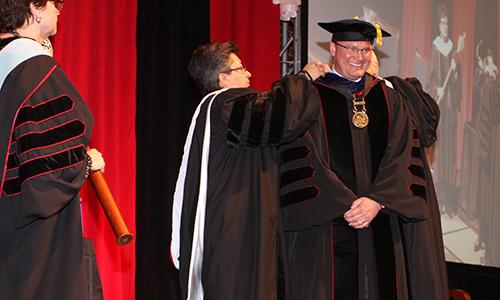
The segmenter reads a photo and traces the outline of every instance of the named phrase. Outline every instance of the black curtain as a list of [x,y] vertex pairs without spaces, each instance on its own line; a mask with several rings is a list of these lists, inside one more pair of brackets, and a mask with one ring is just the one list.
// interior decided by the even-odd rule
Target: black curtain
[[194,92],[187,71],[187,63],[194,48],[209,41],[209,0],[191,0],[175,1],[153,0],[138,0],[137,41],[137,114],[136,118],[137,146],[137,241],[136,299],[179,299],[177,273],[170,260],[170,246],[172,198],[185,139],[193,111],[200,99]]

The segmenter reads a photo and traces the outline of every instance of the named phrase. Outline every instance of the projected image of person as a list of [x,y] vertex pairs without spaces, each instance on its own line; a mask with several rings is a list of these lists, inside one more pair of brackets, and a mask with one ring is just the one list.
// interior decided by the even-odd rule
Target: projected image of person
[[456,54],[460,53],[463,47],[465,35],[460,36],[455,46],[449,35],[449,25],[448,10],[444,4],[440,4],[437,9],[437,18],[439,34],[432,42],[432,49],[428,80],[429,84],[428,90],[439,105],[441,113],[441,120],[438,132],[438,140],[436,144],[433,169],[435,172],[436,185],[438,190],[439,198],[442,205],[442,209],[451,215],[456,214],[458,208],[457,163],[458,159],[457,154],[457,135],[458,117],[461,107],[461,75],[460,66],[457,62],[458,57]]
[[496,196],[498,191],[495,186],[500,178],[500,162],[497,152],[500,145],[500,87],[496,77],[498,69],[493,60],[492,50],[488,49],[487,53],[483,59],[477,54],[480,78],[478,79],[479,87],[479,107],[475,126],[476,130],[477,163],[478,167],[477,190],[477,215],[479,222],[479,236],[474,246],[474,251],[485,250],[485,256],[480,263],[494,265],[500,265],[500,240],[495,232],[500,226],[498,222],[500,210],[495,202]]
[[[492,81],[496,81],[497,74],[498,72],[498,68],[494,62],[493,57],[493,51],[489,48],[485,52],[483,47],[483,39],[476,46],[475,52],[476,58],[476,63],[474,75],[474,87],[475,91],[474,98],[478,101],[473,101],[472,122],[474,128],[477,128],[477,118],[481,101],[481,94],[483,87],[486,82],[491,83]],[[484,57],[481,57],[481,51],[485,53]]]

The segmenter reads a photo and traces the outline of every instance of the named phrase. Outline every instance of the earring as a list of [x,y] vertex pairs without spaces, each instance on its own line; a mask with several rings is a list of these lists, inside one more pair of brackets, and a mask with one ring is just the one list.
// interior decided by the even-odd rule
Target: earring
[[36,18],[35,16],[35,20],[37,23],[41,23],[41,17],[37,16]]

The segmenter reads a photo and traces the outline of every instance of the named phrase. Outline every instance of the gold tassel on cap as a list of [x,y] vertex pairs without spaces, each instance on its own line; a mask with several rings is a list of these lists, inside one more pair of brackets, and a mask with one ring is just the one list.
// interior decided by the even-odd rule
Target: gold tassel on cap
[[374,25],[376,29],[376,36],[377,44],[380,46],[382,46],[383,42],[382,41],[382,33],[380,25],[378,23],[374,23],[376,24]]
[[355,20],[359,20],[360,19],[359,16],[354,16],[353,19]]

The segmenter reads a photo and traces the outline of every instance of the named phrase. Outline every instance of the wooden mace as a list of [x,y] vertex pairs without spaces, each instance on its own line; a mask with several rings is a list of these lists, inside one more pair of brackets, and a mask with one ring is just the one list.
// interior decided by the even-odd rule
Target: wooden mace
[[111,226],[117,240],[116,241],[118,245],[123,246],[129,243],[134,239],[133,235],[129,231],[118,208],[111,192],[103,175],[102,171],[93,171],[89,176],[90,181]]

